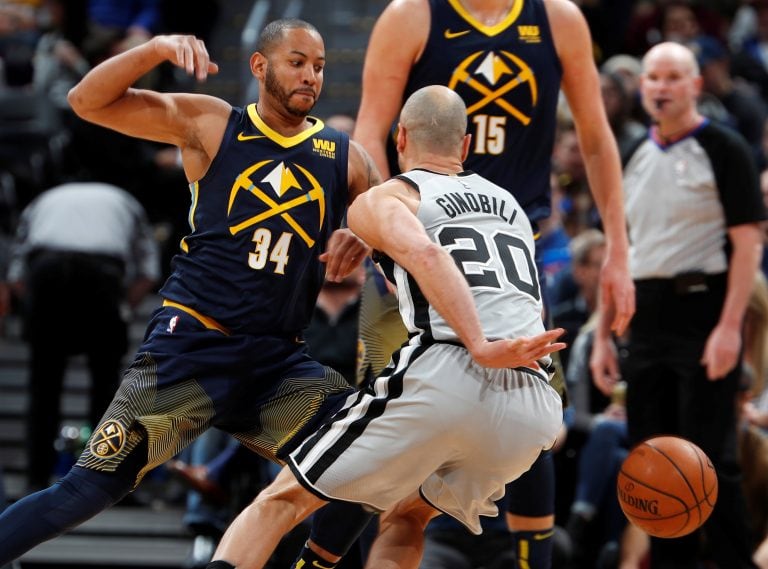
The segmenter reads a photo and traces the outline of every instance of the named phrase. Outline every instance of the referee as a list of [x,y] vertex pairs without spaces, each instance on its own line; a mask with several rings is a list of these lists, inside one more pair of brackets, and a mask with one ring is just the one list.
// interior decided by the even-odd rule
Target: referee
[[7,280],[21,300],[25,339],[30,347],[29,378],[30,400],[27,416],[28,457],[27,461],[29,490],[38,490],[47,486],[56,461],[53,445],[61,418],[60,401],[67,360],[71,356],[85,353],[91,378],[88,423],[95,427],[112,398],[119,384],[123,356],[127,348],[127,325],[124,307],[135,307],[160,279],[159,250],[144,210],[137,200],[120,188],[103,183],[79,182],[65,184],[46,191],[29,204],[22,213],[16,236],[12,245]]
[[[630,267],[636,287],[637,309],[630,326],[629,344],[620,368],[627,383],[627,415],[630,444],[658,434],[674,434],[689,439],[704,450],[716,466],[720,496],[712,515],[703,527],[712,557],[718,566],[733,569],[750,568],[752,547],[740,482],[736,440],[736,397],[741,367],[743,318],[762,253],[761,222],[767,218],[750,149],[740,134],[709,121],[696,110],[702,81],[693,52],[678,43],[661,43],[644,56],[641,89],[643,105],[655,123],[648,135],[630,154],[624,170],[625,201],[630,243]],[[697,567],[698,532],[675,540],[651,539],[651,568],[690,569]],[[592,357],[593,377],[600,388],[607,394],[618,376],[615,353],[607,343],[608,335],[603,322],[596,339]]]

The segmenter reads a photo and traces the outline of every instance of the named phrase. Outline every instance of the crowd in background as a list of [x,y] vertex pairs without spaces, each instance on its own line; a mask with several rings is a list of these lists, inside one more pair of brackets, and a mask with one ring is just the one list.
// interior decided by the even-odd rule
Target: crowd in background
[[[66,93],[94,64],[162,31],[193,33],[207,40],[216,30],[217,2],[197,2],[194,10],[185,9],[182,1],[0,0],[0,277],[4,277],[22,211],[47,189],[69,182],[103,182],[123,188],[144,207],[161,255],[161,271],[165,275],[180,238],[187,232],[188,192],[175,149],[132,139],[81,121],[67,108]],[[605,248],[599,216],[590,192],[578,140],[566,105],[562,104],[553,158],[552,215],[540,225],[539,255],[548,278],[547,299],[554,325],[566,328],[569,348],[560,356],[571,396],[565,423],[567,430],[556,452],[558,525],[565,527],[574,544],[584,544],[574,569],[611,566],[607,559],[616,559],[626,522],[619,510],[611,478],[627,451],[621,386],[608,398],[593,387],[588,364],[598,292],[598,279]],[[761,174],[762,193],[768,193],[768,0],[640,0],[577,0],[591,26],[606,110],[622,156],[646,135],[649,122],[639,99],[640,60],[650,47],[665,40],[686,44],[696,55],[704,83],[698,110],[709,119],[733,128],[748,141]],[[742,466],[756,543],[768,533],[768,392],[765,388],[768,294],[764,273],[757,278],[745,325],[745,376],[743,386]],[[357,345],[356,310],[362,279],[357,275],[341,284],[331,284],[321,297],[308,340],[317,357],[353,379]],[[217,514],[190,522],[192,530],[214,541],[223,527],[221,508],[221,483],[207,487]],[[23,289],[0,285],[0,315],[23,311]],[[171,91],[189,79],[163,69],[149,79],[155,89]],[[217,444],[190,462],[206,464],[227,444]],[[207,479],[212,463],[198,479]],[[762,270],[768,272],[768,256]]]

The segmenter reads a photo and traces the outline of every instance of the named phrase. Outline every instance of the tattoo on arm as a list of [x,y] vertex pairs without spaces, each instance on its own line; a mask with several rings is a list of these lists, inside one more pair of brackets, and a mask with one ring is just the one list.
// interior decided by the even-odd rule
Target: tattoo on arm
[[367,183],[369,188],[382,183],[382,178],[374,162],[370,155],[367,152],[363,154],[366,166],[367,172]]

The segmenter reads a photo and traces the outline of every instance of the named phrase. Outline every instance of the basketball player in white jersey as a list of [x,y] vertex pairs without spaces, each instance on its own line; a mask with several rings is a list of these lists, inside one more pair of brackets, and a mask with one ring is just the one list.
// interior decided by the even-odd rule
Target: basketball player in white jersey
[[545,331],[541,319],[542,304],[534,258],[534,239],[529,221],[512,193],[461,167],[470,142],[466,132],[466,108],[461,98],[445,86],[428,86],[414,93],[402,108],[397,145],[403,173],[357,198],[347,213],[350,228],[382,255],[381,266],[397,288],[400,310],[411,337],[369,389],[352,396],[338,414],[290,455],[288,466],[228,528],[208,568],[262,568],[281,537],[295,525],[331,499],[355,502],[382,513],[379,534],[365,566],[378,569],[419,567],[426,523],[441,512],[451,515],[475,533],[481,533],[479,515],[497,516],[494,501],[504,496],[504,485],[528,470],[539,454],[553,444],[562,420],[561,398],[549,384],[549,354],[565,347],[558,339],[563,330]]

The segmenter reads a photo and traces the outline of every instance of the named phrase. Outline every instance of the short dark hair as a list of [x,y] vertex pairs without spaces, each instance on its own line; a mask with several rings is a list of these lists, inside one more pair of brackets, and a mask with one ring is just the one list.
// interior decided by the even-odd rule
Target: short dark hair
[[267,55],[283,38],[285,31],[291,29],[302,29],[319,34],[318,30],[311,24],[303,20],[294,18],[286,18],[273,21],[266,25],[261,32],[256,43],[255,50],[263,55]]

